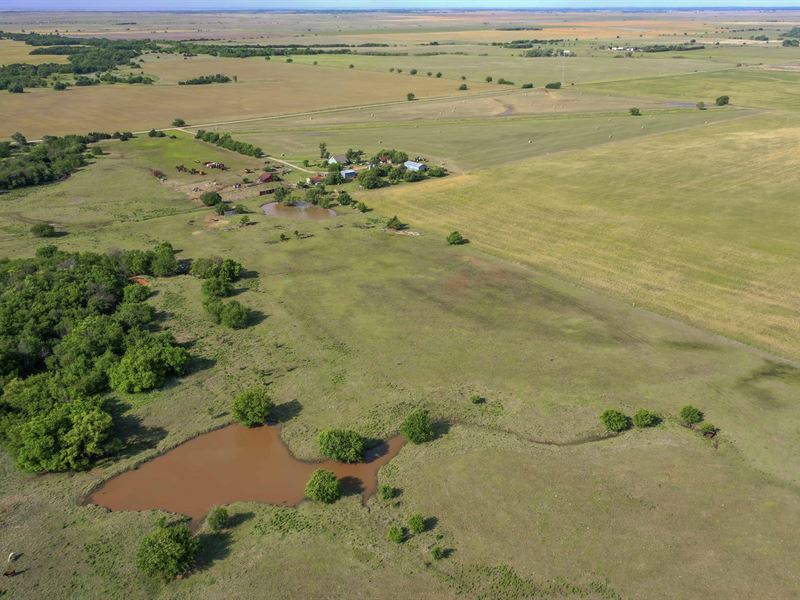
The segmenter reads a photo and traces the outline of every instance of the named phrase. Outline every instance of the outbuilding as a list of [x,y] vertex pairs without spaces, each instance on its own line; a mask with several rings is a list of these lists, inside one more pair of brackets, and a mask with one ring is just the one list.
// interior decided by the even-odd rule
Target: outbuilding
[[347,182],[351,181],[356,177],[357,173],[355,170],[351,169],[345,169],[340,172],[342,177],[345,182]]
[[269,172],[264,172],[258,177],[258,181],[261,183],[268,183],[273,181],[274,177],[273,173]]
[[350,164],[350,162],[345,155],[341,154],[336,154],[330,156],[328,160],[328,164],[331,165],[337,164],[341,165],[345,165]]
[[420,172],[425,171],[429,168],[426,164],[410,160],[403,163],[407,170]]

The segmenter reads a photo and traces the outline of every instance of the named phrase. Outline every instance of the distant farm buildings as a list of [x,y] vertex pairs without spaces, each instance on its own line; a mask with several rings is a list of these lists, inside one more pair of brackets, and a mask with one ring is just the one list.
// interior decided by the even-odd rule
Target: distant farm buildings
[[340,172],[342,179],[346,182],[352,181],[356,177],[357,173],[354,169],[345,169]]
[[274,179],[274,174],[270,172],[263,172],[258,178],[259,183],[269,183],[273,181]]
[[329,165],[347,165],[351,162],[348,160],[346,155],[340,154],[334,154],[329,157],[328,162]]

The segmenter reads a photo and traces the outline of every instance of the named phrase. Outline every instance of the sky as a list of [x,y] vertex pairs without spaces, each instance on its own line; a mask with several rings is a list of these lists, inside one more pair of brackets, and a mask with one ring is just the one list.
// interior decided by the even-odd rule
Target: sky
[[462,9],[490,8],[494,9],[509,8],[519,9],[530,8],[550,9],[555,8],[607,8],[634,7],[638,8],[703,7],[800,7],[800,0],[0,0],[0,10],[115,10],[124,11],[147,10],[294,9],[416,9],[437,8]]

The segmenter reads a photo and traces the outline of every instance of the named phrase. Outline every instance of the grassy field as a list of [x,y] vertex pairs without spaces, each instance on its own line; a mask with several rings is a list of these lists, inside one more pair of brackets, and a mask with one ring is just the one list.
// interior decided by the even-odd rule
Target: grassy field
[[[413,92],[421,99],[440,96],[467,95],[473,92],[457,92],[454,82],[434,78],[416,79],[411,86],[407,79],[386,74],[355,70],[346,72],[299,64],[251,59],[225,59],[229,68],[215,68],[210,74],[219,70],[232,74],[249,72],[252,63],[260,75],[257,81],[200,86],[157,85],[149,86],[119,85],[73,88],[65,92],[55,92],[50,89],[34,89],[22,94],[4,94],[0,101],[0,123],[4,124],[0,136],[9,136],[16,131],[21,131],[31,139],[47,134],[60,134],[91,131],[144,130],[154,127],[168,127],[174,118],[180,117],[190,122],[211,122],[290,113],[299,113],[329,108],[405,101],[407,92]],[[173,79],[182,78],[183,61],[174,61],[172,65]],[[483,87],[477,84],[474,88],[478,92]]]
[[67,56],[61,56],[31,55],[30,53],[33,47],[21,42],[10,40],[0,40],[0,66],[16,63],[38,64],[52,62],[59,63],[63,63],[67,62]]
[[[798,583],[789,566],[799,547],[788,525],[800,516],[796,492],[800,471],[788,457],[797,454],[797,369],[734,343],[482,253],[480,241],[465,247],[448,247],[433,225],[418,237],[389,235],[374,220],[394,211],[362,215],[346,212],[333,221],[301,224],[254,215],[256,226],[208,229],[183,214],[159,216],[160,199],[147,186],[118,193],[118,205],[137,199],[139,218],[83,228],[76,222],[57,243],[67,249],[131,248],[168,238],[185,258],[222,254],[240,261],[258,277],[246,279],[237,299],[260,313],[257,324],[236,333],[210,325],[200,306],[199,282],[191,277],[157,280],[153,302],[179,339],[191,343],[192,373],[159,392],[120,398],[140,442],[137,450],[84,474],[33,478],[14,472],[6,456],[0,460],[0,520],[8,545],[24,553],[25,574],[3,583],[8,598],[71,597],[249,597],[268,580],[288,597],[399,597],[491,596],[497,585],[510,598],[534,589],[556,598],[661,598],[666,585],[674,598],[740,591],[775,598]],[[304,504],[285,522],[272,517],[280,509],[253,505],[235,507],[241,524],[221,538],[204,533],[200,572],[164,587],[140,578],[132,564],[136,543],[156,518],[154,514],[113,513],[76,505],[82,494],[98,481],[188,437],[228,421],[231,395],[256,381],[267,383],[284,416],[284,438],[298,457],[316,458],[315,435],[321,427],[346,425],[375,438],[393,433],[410,407],[421,405],[452,424],[439,440],[426,447],[407,447],[380,475],[404,490],[396,504],[373,501],[366,512],[353,496],[330,508]],[[609,405],[631,412],[645,406],[665,416],[661,428],[592,443],[600,428],[597,414]],[[130,140],[117,169],[145,164],[165,169],[176,160],[176,139]],[[722,431],[718,447],[676,424],[673,415],[685,403],[697,404]],[[385,539],[386,528],[417,509],[437,519],[433,530],[398,547]],[[61,201],[67,205],[113,163],[119,143],[106,143],[110,155],[72,177]],[[37,191],[13,201],[18,220],[52,205],[52,198]],[[21,228],[2,239],[5,256],[30,255],[34,242]],[[436,542],[454,551],[448,559],[430,566],[426,549]],[[397,189],[435,199],[433,186],[416,184]],[[278,244],[278,235],[298,229],[312,237]],[[468,399],[475,392],[488,399],[477,406]],[[292,566],[305,564],[303,578]]]
[[[378,120],[384,116],[379,112],[368,118],[379,122],[322,125],[316,116],[312,126],[286,128],[282,120],[253,122],[220,128],[233,131],[235,137],[261,145],[269,152],[280,150],[288,156],[300,159],[318,157],[318,144],[324,140],[331,149],[344,151],[349,147],[363,148],[369,155],[383,148],[392,147],[404,150],[413,155],[420,154],[457,170],[468,170],[495,167],[506,163],[568,150],[575,150],[606,143],[726,120],[748,113],[732,111],[699,111],[692,109],[653,110],[643,118],[633,118],[628,113],[628,108],[619,107],[615,112],[597,113],[524,116],[488,119],[484,118],[459,119],[454,117],[462,112],[462,103],[452,102],[447,105],[443,102],[434,104],[444,116],[438,120],[415,120],[411,123]],[[513,114],[517,105],[524,109],[525,98],[506,98],[501,106]],[[538,97],[544,93],[531,94]]]
[[[795,358],[800,357],[800,330],[794,316],[798,308],[800,282],[792,266],[800,253],[793,231],[798,226],[793,203],[798,191],[791,175],[800,165],[794,146],[800,133],[794,120],[779,116],[761,116],[706,126],[666,135],[627,140],[576,152],[556,154],[505,169],[476,172],[464,180],[446,180],[415,188],[398,188],[371,195],[368,202],[443,235],[457,228],[480,247],[512,259],[543,268],[613,294]],[[742,156],[749,156],[744,172]]]

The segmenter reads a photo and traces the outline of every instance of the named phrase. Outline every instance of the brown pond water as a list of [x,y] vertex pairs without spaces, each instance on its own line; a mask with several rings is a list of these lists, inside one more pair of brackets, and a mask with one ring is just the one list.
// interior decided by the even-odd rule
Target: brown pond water
[[255,501],[277,505],[295,506],[304,499],[305,485],[315,469],[324,468],[332,471],[340,478],[347,493],[360,493],[365,500],[376,493],[378,469],[395,457],[407,440],[401,436],[395,436],[382,445],[367,451],[364,463],[347,464],[330,461],[318,463],[301,461],[295,458],[280,438],[280,428],[276,426],[249,428],[235,424],[199,436],[154,459],[108,481],[89,496],[85,502],[116,510],[139,510],[160,509],[190,516],[194,526],[198,526],[211,507],[241,501]]
[[305,220],[324,220],[336,217],[337,213],[331,209],[327,209],[305,202],[298,202],[293,206],[286,205],[282,203],[272,202],[262,206],[263,213],[268,216]]

